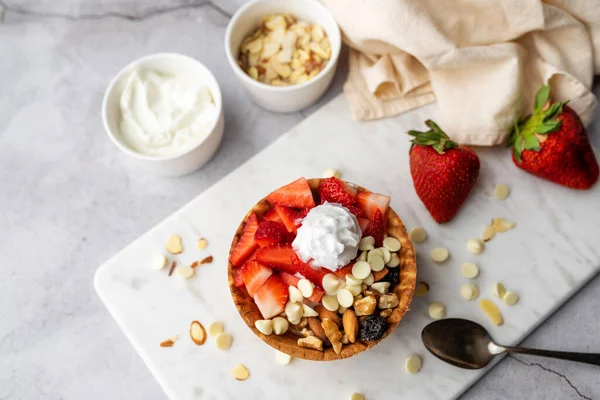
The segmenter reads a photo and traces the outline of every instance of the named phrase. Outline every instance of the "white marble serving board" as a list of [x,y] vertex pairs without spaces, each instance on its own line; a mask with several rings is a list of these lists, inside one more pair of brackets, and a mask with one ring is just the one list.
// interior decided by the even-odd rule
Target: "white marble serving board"
[[[437,117],[435,105],[376,122],[358,123],[352,120],[345,99],[339,96],[271,145],[101,266],[94,277],[96,290],[120,326],[171,399],[348,399],[352,392],[363,392],[368,399],[455,399],[486,371],[464,371],[444,364],[428,354],[420,339],[420,332],[429,321],[426,308],[431,301],[442,301],[447,307],[447,317],[465,317],[481,322],[501,344],[515,344],[521,340],[600,270],[600,206],[600,185],[587,192],[573,191],[535,178],[515,168],[506,149],[477,149],[482,165],[479,182],[458,216],[450,224],[436,225],[414,193],[408,165],[409,138],[406,130],[424,128],[423,119]],[[274,351],[251,332],[238,315],[228,292],[226,271],[227,255],[233,233],[248,209],[268,192],[300,176],[318,177],[327,166],[341,169],[343,178],[392,196],[392,206],[409,227],[425,226],[430,238],[418,247],[418,279],[430,284],[429,296],[415,299],[410,311],[393,334],[375,348],[350,359],[333,362],[309,362],[297,359],[284,368],[275,362]],[[460,273],[460,265],[468,260],[480,264],[481,274],[476,280],[483,297],[491,298],[490,286],[498,280],[521,295],[521,302],[512,308],[499,304],[506,321],[502,327],[491,326],[474,302],[463,301],[458,291],[465,280]],[[213,254],[214,263],[199,267],[195,278],[185,281],[149,267],[151,256],[164,251],[165,242],[172,233],[183,237],[185,251],[174,258],[180,265]],[[233,347],[227,352],[217,350],[211,338],[201,348],[192,343],[188,335],[190,321],[198,319],[207,325],[214,320],[222,321],[234,338]],[[482,255],[474,256],[466,251],[466,239],[479,237],[482,226],[493,217],[504,217],[518,222],[514,230],[495,236]],[[422,372],[413,376],[404,373],[404,358],[414,353],[423,356]],[[440,246],[449,248],[452,256],[444,265],[435,265],[428,257],[430,249]],[[234,380],[228,371],[240,362],[250,369],[251,377],[242,383]],[[509,183],[512,195],[503,202],[492,198],[495,184]],[[172,348],[160,348],[159,343],[175,334],[182,337]],[[196,250],[195,242],[202,235],[211,243],[205,251]]]

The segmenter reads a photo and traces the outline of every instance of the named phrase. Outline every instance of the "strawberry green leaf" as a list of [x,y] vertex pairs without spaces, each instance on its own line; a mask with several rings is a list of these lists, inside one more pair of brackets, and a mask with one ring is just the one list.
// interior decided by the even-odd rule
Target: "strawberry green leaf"
[[523,148],[523,137],[519,136],[516,140],[514,145],[514,149],[515,157],[519,163],[520,161],[521,163],[521,155]]
[[443,154],[444,152],[444,147],[443,143],[436,143],[435,145],[434,143],[432,147],[440,154]]
[[411,140],[413,145],[424,146],[431,146],[440,154],[444,154],[444,150],[453,148],[458,146],[458,144],[452,141],[438,125],[431,120],[427,120],[425,123],[430,129],[429,131],[423,132],[411,130],[406,133],[415,138]]
[[560,128],[561,124],[561,121],[556,119],[555,119],[544,122],[536,127],[536,132],[542,134],[547,134],[555,131]]
[[517,151],[517,146],[513,147],[513,153],[517,162],[521,163],[521,155],[519,151]]
[[550,86],[547,84],[541,87],[536,94],[534,107],[534,111],[537,113],[541,111],[544,106],[548,101],[550,92]]
[[540,149],[540,143],[538,139],[535,135],[531,135],[525,138],[524,149],[526,150],[539,151]]

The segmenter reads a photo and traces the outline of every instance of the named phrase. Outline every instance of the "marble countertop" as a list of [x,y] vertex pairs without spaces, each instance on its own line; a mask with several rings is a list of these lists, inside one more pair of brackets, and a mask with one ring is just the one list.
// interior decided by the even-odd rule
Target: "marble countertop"
[[[166,397],[96,295],[91,281],[98,265],[237,167],[341,91],[345,73],[343,62],[332,87],[320,103],[300,113],[285,115],[271,114],[252,104],[237,84],[222,52],[223,35],[230,15],[244,0],[194,1],[158,0],[149,1],[121,0],[0,0],[0,243],[0,321],[0,399],[162,399]],[[162,179],[133,170],[105,136],[100,117],[100,106],[104,89],[115,73],[133,58],[159,51],[181,52],[200,59],[215,73],[223,92],[226,121],[224,141],[215,158],[200,172],[178,179]],[[600,399],[600,383],[596,367],[558,361],[508,357],[465,394],[461,399]],[[526,346],[600,352],[600,321],[597,317],[600,279],[595,279],[524,342]],[[600,117],[589,127],[593,142],[600,149]],[[595,92],[600,95],[600,83],[596,82]]]

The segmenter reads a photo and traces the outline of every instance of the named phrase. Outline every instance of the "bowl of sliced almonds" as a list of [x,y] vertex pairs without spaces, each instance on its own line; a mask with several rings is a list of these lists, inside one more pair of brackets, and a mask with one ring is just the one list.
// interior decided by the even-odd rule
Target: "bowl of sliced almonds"
[[332,15],[322,4],[315,0],[253,0],[239,9],[232,18],[227,28],[225,46],[227,58],[236,76],[256,103],[265,109],[276,112],[295,112],[309,106],[322,96],[330,84],[334,75],[341,47],[341,36],[338,25]]

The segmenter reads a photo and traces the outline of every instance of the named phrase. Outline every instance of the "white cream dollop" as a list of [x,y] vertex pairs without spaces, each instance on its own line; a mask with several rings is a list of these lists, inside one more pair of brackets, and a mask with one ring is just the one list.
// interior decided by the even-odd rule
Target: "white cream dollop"
[[218,118],[217,108],[207,87],[178,76],[167,76],[151,70],[135,69],[129,75],[120,98],[120,109],[121,115],[120,132],[127,145],[137,152],[145,155],[165,157],[181,154],[195,146],[209,134],[214,123]]
[[310,210],[306,217],[302,221],[302,225],[297,231],[297,235],[292,245],[300,259],[305,262],[312,260],[310,264],[316,267],[323,267],[335,271],[343,267],[356,257],[358,250],[358,246],[362,233],[357,218],[347,209],[339,204],[327,202]]

